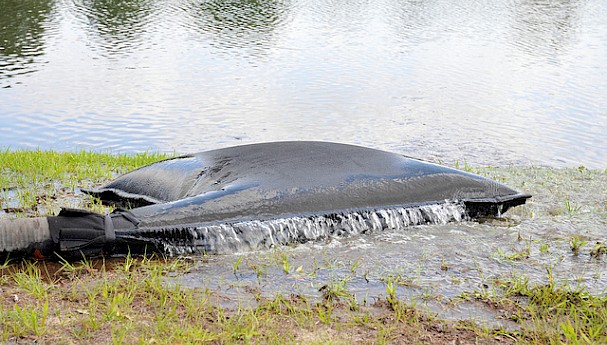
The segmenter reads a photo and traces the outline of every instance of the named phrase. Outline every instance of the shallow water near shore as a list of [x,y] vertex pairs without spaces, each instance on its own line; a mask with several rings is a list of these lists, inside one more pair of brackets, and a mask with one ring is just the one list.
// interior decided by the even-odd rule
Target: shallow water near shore
[[[398,296],[423,309],[444,318],[472,320],[488,325],[516,329],[516,324],[503,318],[502,312],[463,297],[471,295],[497,293],[493,282],[516,277],[527,277],[532,284],[547,284],[551,278],[556,284],[574,289],[581,288],[592,294],[605,295],[607,283],[606,254],[592,253],[598,243],[606,244],[607,212],[607,172],[581,169],[513,168],[478,168],[478,172],[535,195],[527,204],[508,211],[503,218],[482,220],[478,222],[457,222],[439,225],[424,225],[305,244],[259,252],[205,257],[187,273],[171,282],[190,287],[208,287],[218,292],[218,299],[227,305],[255,304],[255,295],[299,294],[312,298],[321,298],[323,289],[340,289],[354,296],[359,303],[371,303],[385,297],[388,280],[396,286]],[[575,242],[582,243],[577,253],[571,249]]]
[[[188,261],[190,269],[166,280],[166,284],[211,291],[218,303],[233,308],[257,303],[258,297],[295,294],[311,299],[322,299],[327,292],[335,294],[346,303],[355,297],[357,303],[369,304],[385,299],[390,284],[395,288],[398,298],[443,317],[461,320],[471,319],[490,326],[515,328],[519,325],[505,319],[503,312],[476,298],[493,294],[499,295],[499,289],[494,283],[516,277],[528,278],[532,284],[543,284],[552,281],[559,286],[567,286],[575,290],[582,289],[592,294],[604,296],[607,279],[604,269],[607,260],[605,231],[607,224],[607,171],[582,168],[560,169],[537,167],[472,167],[468,165],[461,168],[496,180],[533,196],[526,205],[515,207],[499,218],[402,227],[396,230],[376,230],[365,234],[336,237],[289,246],[279,245],[267,250],[220,255],[192,256]],[[37,182],[20,181],[26,185],[2,191],[0,198],[4,211],[0,212],[0,218],[16,216],[11,207],[21,208],[31,216],[56,213],[60,207],[87,207],[101,213],[108,210],[93,204],[76,188],[63,186],[60,182],[51,183],[50,190],[31,190],[30,184],[48,185],[43,178]],[[21,189],[36,196],[34,209],[20,197]],[[456,206],[448,219],[459,214]],[[40,157],[41,153],[30,153],[35,157]],[[432,206],[429,211],[440,211]]]

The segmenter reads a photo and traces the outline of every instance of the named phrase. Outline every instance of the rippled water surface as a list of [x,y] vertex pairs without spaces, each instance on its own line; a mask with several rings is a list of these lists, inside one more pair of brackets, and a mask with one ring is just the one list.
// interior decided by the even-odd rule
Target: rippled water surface
[[499,165],[503,164],[607,167],[607,2],[600,0],[521,0],[490,2],[477,1],[337,0],[234,1],[203,0],[0,0],[0,147],[52,148],[62,150],[88,149],[133,152],[142,150],[189,152],[259,141],[311,139],[353,143],[399,152],[425,159]]
[[[508,211],[505,218],[476,222],[454,222],[446,224],[413,226],[335,238],[288,247],[277,247],[272,250],[198,258],[189,273],[175,280],[186,287],[209,287],[219,292],[218,297],[225,305],[255,304],[256,294],[271,297],[277,294],[297,294],[318,300],[326,288],[343,291],[356,297],[357,302],[370,304],[386,296],[387,285],[390,280],[396,287],[398,297],[443,318],[470,319],[489,325],[515,329],[522,325],[509,320],[499,308],[493,308],[466,296],[495,296],[503,292],[493,283],[521,277],[529,281],[530,286],[546,284],[551,280],[558,286],[603,295],[607,294],[607,254],[593,254],[600,242],[605,245],[607,222],[607,172],[571,169],[525,168],[482,168],[478,173],[502,180],[516,188],[532,193],[535,197],[526,204]],[[581,246],[578,253],[572,251],[572,243],[577,240]]]

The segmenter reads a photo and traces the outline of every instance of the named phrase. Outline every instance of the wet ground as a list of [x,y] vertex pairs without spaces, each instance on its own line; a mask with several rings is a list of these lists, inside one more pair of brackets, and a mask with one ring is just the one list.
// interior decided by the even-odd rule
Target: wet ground
[[[389,281],[396,287],[398,296],[445,318],[470,319],[486,324],[509,328],[517,326],[503,317],[503,311],[464,297],[496,292],[493,283],[496,279],[507,279],[514,276],[528,277],[531,283],[544,284],[551,278],[561,286],[584,287],[588,292],[603,295],[607,284],[607,273],[604,269],[607,257],[599,248],[607,244],[607,172],[581,169],[511,168],[479,168],[483,175],[497,178],[534,196],[528,204],[511,210],[501,218],[470,222],[416,226],[397,231],[393,230],[288,247],[279,247],[268,251],[196,258],[194,266],[187,275],[175,278],[175,282],[190,287],[207,287],[217,291],[219,300],[229,305],[255,303],[255,295],[272,296],[279,294],[302,294],[311,298],[321,298],[325,289],[343,291],[346,301],[349,293],[359,302],[372,303],[385,295]],[[572,250],[578,245],[579,251]]]
[[[533,284],[543,284],[551,280],[562,286],[584,289],[593,294],[604,295],[607,284],[607,273],[604,269],[607,259],[607,170],[589,170],[583,167],[564,169],[536,167],[476,168],[460,167],[499,181],[516,189],[533,195],[526,205],[515,207],[499,218],[434,225],[409,226],[399,230],[390,230],[288,246],[280,246],[264,251],[191,257],[189,271],[166,282],[193,288],[209,288],[218,302],[231,307],[254,304],[259,296],[272,297],[278,294],[295,294],[318,300],[331,291],[343,300],[371,304],[386,296],[389,286],[393,286],[398,297],[443,318],[474,320],[486,325],[516,328],[516,324],[503,315],[505,311],[471,297],[499,294],[493,282],[514,277],[525,277]],[[76,193],[61,193],[41,200],[35,211],[19,209],[27,214],[55,212],[61,207],[81,207],[88,199],[76,189]],[[19,206],[14,190],[3,194],[3,208],[0,217],[10,217],[14,211],[7,205]]]
[[[339,290],[370,302],[385,294],[390,281],[399,295],[442,316],[508,324],[495,309],[459,298],[464,294],[491,292],[493,279],[521,274],[536,282],[555,281],[602,294],[607,283],[603,246],[607,241],[607,136],[607,88],[606,3],[602,1],[521,1],[454,4],[449,1],[287,1],[95,1],[20,1],[4,1],[0,20],[0,76],[0,149],[23,147],[68,150],[193,152],[245,143],[279,140],[324,140],[360,144],[438,162],[501,166],[477,171],[534,196],[527,205],[511,210],[500,220],[429,225],[256,252],[198,258],[191,272],[173,281],[187,286],[216,288],[218,299],[226,304],[255,303],[255,294],[300,293],[320,298],[324,290]],[[41,203],[33,207],[42,213],[82,203],[81,195],[41,195]],[[1,195],[3,208],[35,213],[17,202],[18,191],[6,188]]]

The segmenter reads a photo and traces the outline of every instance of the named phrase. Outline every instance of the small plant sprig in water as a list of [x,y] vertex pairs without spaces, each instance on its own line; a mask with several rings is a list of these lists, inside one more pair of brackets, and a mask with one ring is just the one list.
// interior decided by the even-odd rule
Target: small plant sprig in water
[[233,265],[233,272],[234,276],[238,279],[238,275],[237,272],[242,261],[243,257],[241,256],[239,256],[237,260]]
[[597,241],[594,246],[590,253],[591,257],[595,258],[597,259],[601,257],[602,255],[607,254],[607,246],[604,244],[598,241]]
[[550,244],[548,243],[544,243],[540,245],[539,250],[541,254],[546,254],[548,253],[550,248]]
[[289,260],[289,254],[284,250],[280,248],[276,248],[273,252],[274,259],[277,265],[278,266],[282,265],[282,269],[285,274],[290,274],[292,269],[291,264]]
[[572,216],[580,212],[581,208],[581,206],[577,205],[569,200],[570,199],[566,199],[565,202],[565,207],[567,211],[568,215]]
[[476,173],[472,166],[471,167],[465,159],[463,165],[460,165],[460,164],[459,160],[456,160],[455,164],[454,164],[456,169],[464,170],[465,171],[469,172]]
[[348,276],[344,278],[339,280],[334,280],[326,284],[319,288],[319,292],[321,292],[323,300],[330,302],[339,300],[342,298],[348,299],[353,298],[353,295],[347,292],[347,285],[350,279]]
[[585,246],[588,242],[586,241],[580,240],[582,239],[578,236],[572,236],[570,240],[570,247],[572,251],[575,256],[579,255],[579,250],[580,252],[581,247]]
[[508,253],[504,251],[500,248],[498,248],[496,253],[496,257],[506,259],[504,260],[513,261],[518,261],[529,258],[530,254],[530,249],[531,248],[527,247],[526,248],[520,251],[515,252],[511,253]]
[[[531,249],[531,244],[532,242],[530,237],[526,246],[522,250],[513,252],[514,253],[508,253],[504,251],[500,248],[498,248],[495,254],[495,258],[501,258],[510,261],[519,261],[524,259],[528,259],[530,257]],[[518,239],[519,241],[523,240],[519,231]]]

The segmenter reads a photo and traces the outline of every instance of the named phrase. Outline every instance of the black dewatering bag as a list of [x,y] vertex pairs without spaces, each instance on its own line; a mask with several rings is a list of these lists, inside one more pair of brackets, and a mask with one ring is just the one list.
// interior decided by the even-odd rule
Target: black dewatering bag
[[41,259],[57,254],[66,259],[159,252],[172,255],[200,252],[217,253],[265,248],[271,245],[322,239],[334,235],[360,233],[378,229],[430,223],[428,219],[440,216],[435,207],[459,205],[463,208],[447,219],[460,220],[488,216],[499,216],[511,207],[524,204],[530,195],[518,192],[502,184],[478,175],[384,151],[350,145],[322,142],[275,142],[240,146],[203,152],[157,162],[125,174],[106,186],[88,192],[107,201],[121,201],[125,204],[149,205],[103,215],[81,210],[66,209],[54,217],[0,221],[0,255],[35,257]]

